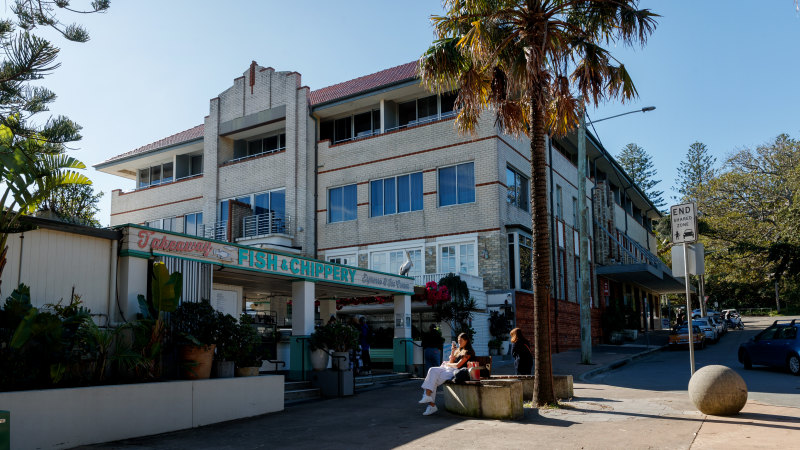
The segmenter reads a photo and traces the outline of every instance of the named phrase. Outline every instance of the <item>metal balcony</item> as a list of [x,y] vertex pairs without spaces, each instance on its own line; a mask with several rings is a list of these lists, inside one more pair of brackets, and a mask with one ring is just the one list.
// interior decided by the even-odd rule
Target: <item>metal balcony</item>
[[287,234],[286,230],[290,228],[290,216],[284,215],[280,215],[270,212],[262,214],[243,217],[242,232],[242,236],[238,237],[250,238],[260,236],[265,236],[273,234]]

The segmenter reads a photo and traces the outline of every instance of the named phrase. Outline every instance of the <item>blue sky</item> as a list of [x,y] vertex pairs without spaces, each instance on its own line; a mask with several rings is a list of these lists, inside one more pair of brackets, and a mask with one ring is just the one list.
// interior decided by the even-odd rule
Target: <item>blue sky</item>
[[[298,1],[172,1],[113,1],[107,14],[65,17],[66,21],[78,21],[87,27],[93,40],[83,45],[54,40],[62,49],[59,69],[43,83],[59,95],[50,112],[69,116],[83,126],[83,140],[73,144],[75,156],[90,165],[202,123],[211,99],[230,86],[255,59],[260,65],[302,73],[304,84],[316,89],[417,59],[433,39],[429,16],[442,12],[438,1],[408,0],[401,2],[350,1],[346,2]],[[603,144],[614,156],[626,143],[635,142],[652,155],[669,205],[679,162],[692,142],[703,141],[721,162],[733,150],[768,142],[781,132],[800,138],[800,49],[800,17],[792,0],[732,1],[651,0],[640,3],[662,15],[658,28],[644,49],[614,48],[614,54],[626,65],[636,84],[640,98],[630,103],[609,102],[588,110],[593,120],[650,105],[658,107],[654,112],[630,115],[596,124],[596,130]],[[111,189],[131,190],[133,182],[88,169],[87,174],[106,195],[101,204],[100,222],[109,223]],[[4,16],[11,13],[5,4]]]

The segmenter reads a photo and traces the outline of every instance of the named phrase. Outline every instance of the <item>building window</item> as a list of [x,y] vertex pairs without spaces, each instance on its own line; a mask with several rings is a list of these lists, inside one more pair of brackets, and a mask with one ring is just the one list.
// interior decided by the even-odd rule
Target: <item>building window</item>
[[198,212],[184,215],[184,233],[189,235],[202,236],[203,234],[202,226],[203,218],[203,212]]
[[203,154],[198,155],[180,155],[176,156],[175,175],[175,179],[180,179],[203,174]]
[[556,185],[556,217],[561,218],[563,218],[563,197],[562,188],[560,185]]
[[477,267],[475,253],[475,243],[467,243],[463,244],[450,244],[440,246],[439,253],[440,273],[453,273],[457,274],[462,273],[477,275]]
[[[509,287],[512,289],[518,289],[532,291],[532,241],[530,237],[519,233],[508,233],[509,260]],[[516,283],[519,279],[519,284]]]
[[320,140],[330,140],[333,144],[359,138],[380,134],[380,109],[371,109],[371,110],[342,118],[321,122],[320,127]]
[[565,250],[561,249],[558,249],[557,254],[556,268],[557,282],[557,289],[556,298],[561,299],[567,299],[566,286],[566,257]]
[[431,121],[436,120],[440,118],[452,116],[456,112],[455,103],[458,93],[456,90],[439,96],[435,95],[425,97],[398,104],[398,127],[401,128]]
[[572,197],[572,206],[573,226],[576,228],[580,227],[579,226],[578,218],[579,218],[578,204],[578,200],[576,197]]
[[146,221],[144,225],[150,228],[161,229],[162,221],[161,219],[156,219],[154,220]]
[[357,216],[357,184],[350,185],[329,189],[328,194],[328,211],[329,223],[341,222],[345,221],[356,220]]
[[422,172],[412,174],[372,181],[370,184],[370,202],[371,216],[374,217],[398,213],[421,210],[423,209],[423,195]]
[[162,229],[166,231],[176,231],[176,219],[175,217],[172,217],[168,218],[164,218],[162,221]]
[[357,259],[356,255],[346,255],[342,256],[330,257],[327,260],[332,263],[350,266],[357,267]]
[[529,183],[528,179],[515,170],[507,166],[506,176],[507,174],[507,183],[508,191],[507,202],[512,205],[516,206],[524,211],[528,211],[529,199]]
[[475,202],[475,190],[474,163],[473,162],[442,168],[438,170],[439,186],[439,206],[444,206]]
[[283,132],[282,134],[270,136],[253,140],[247,142],[247,157],[276,152],[285,149],[285,135]]
[[139,170],[139,177],[138,188],[143,188],[156,185],[168,183],[174,181],[173,168],[173,163],[169,162]]
[[[370,255],[370,269],[386,273],[399,274],[401,265],[405,262],[405,254],[403,250],[394,250],[382,252],[372,252]],[[421,249],[416,249],[412,250],[407,250],[412,266],[408,276],[415,276],[424,274],[424,266]]]

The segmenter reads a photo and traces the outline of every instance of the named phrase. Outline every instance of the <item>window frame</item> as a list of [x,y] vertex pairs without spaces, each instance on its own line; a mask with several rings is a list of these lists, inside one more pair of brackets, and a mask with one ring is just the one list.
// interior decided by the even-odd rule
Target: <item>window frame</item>
[[[153,165],[143,168],[137,170],[136,189],[143,189],[155,186],[172,183],[176,181],[175,174],[175,166],[174,161],[175,160]],[[159,181],[156,183],[153,182],[153,169],[157,167],[158,169],[159,177]],[[142,184],[142,173],[147,170],[148,184]],[[172,175],[165,181],[164,174],[168,165]]]
[[[382,217],[392,215],[409,213],[424,210],[424,174],[422,170],[417,172],[406,173],[395,176],[371,180],[369,181],[370,211],[370,217]],[[386,212],[386,180],[394,179],[394,212]],[[408,211],[400,211],[401,200],[400,179],[404,177],[408,177]],[[413,184],[411,179],[418,174],[421,190],[419,193],[419,208],[414,210]],[[382,214],[375,214],[374,208],[377,204],[373,185],[379,181],[381,185],[381,195],[380,202]]]
[[[529,212],[530,180],[518,170],[510,165],[506,165],[506,181],[508,184],[509,171],[514,176],[514,187],[510,186],[507,186],[508,192],[507,203],[512,205],[526,212]],[[510,196],[512,189],[514,196],[513,200]],[[522,186],[525,186],[524,196]],[[525,204],[520,204],[522,200]]]
[[[358,183],[352,183],[345,185],[337,186],[328,188],[326,197],[327,203],[327,213],[328,224],[354,221],[358,219]],[[331,196],[334,191],[342,189],[342,208],[344,208],[344,189],[352,186],[355,191],[354,202],[355,200],[354,209],[354,217],[350,218],[344,218],[344,209],[342,209],[342,220],[332,220],[332,205]]]
[[[438,207],[442,207],[455,206],[473,203],[477,203],[477,199],[475,169],[475,161],[470,161],[452,165],[444,166],[437,168],[437,181]],[[472,184],[471,188],[472,192],[472,201],[460,201],[459,196],[459,182],[458,167],[469,165],[472,165]],[[455,203],[442,204],[442,170],[450,168],[455,169]]]
[[[457,240],[441,242],[436,243],[436,252],[437,273],[449,273],[451,272],[457,274],[464,273],[479,277],[477,239],[472,239],[470,240]],[[467,245],[472,247],[473,253],[473,272],[461,272],[460,268],[462,264],[462,245]],[[455,251],[455,263],[456,269],[455,271],[445,270],[443,264],[442,247],[454,247]]]
[[[195,212],[184,214],[183,227],[183,233],[188,235],[197,236],[203,236],[203,233],[201,231],[203,225],[202,221],[203,211],[199,211]],[[188,221],[190,216],[194,217],[195,222],[194,227],[196,232],[192,233],[188,232]],[[198,218],[200,219],[198,222]]]

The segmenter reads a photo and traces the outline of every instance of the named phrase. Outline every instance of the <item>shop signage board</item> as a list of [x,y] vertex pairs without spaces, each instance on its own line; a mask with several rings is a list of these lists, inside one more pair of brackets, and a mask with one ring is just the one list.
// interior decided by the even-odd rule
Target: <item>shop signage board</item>
[[413,278],[368,270],[326,262],[304,257],[202,238],[132,225],[124,227],[125,238],[121,250],[130,256],[149,257],[150,255],[174,257],[229,267],[317,282],[328,282],[359,287],[365,287],[410,295],[413,294],[414,282]]

